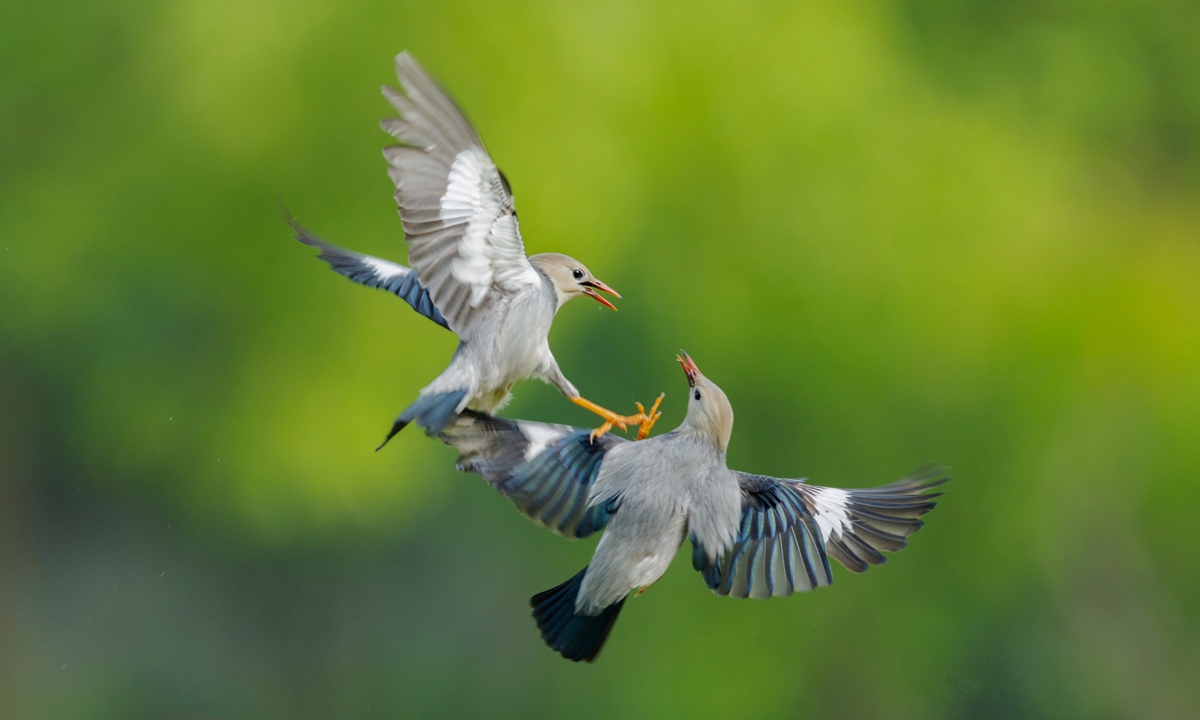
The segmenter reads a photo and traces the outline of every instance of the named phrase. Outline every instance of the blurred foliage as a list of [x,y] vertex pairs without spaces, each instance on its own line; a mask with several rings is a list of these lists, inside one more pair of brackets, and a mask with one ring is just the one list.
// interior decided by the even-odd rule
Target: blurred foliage
[[[461,3],[136,1],[0,4],[0,716],[30,718],[181,717],[763,717],[1178,718],[1200,701],[1200,544],[1193,526],[1200,489],[1200,8],[1187,2],[679,2]],[[833,589],[766,603],[713,598],[684,559],[628,609],[596,666],[572,666],[541,646],[525,602],[586,564],[593,542],[569,543],[525,522],[476,477],[455,473],[451,451],[411,430],[373,454],[390,420],[448,361],[455,339],[388,295],[351,286],[290,239],[275,198],[328,240],[393,259],[405,257],[376,123],[389,110],[375,88],[393,81],[390,57],[407,47],[454,91],[513,183],[528,250],[570,252],[625,295],[617,315],[584,300],[564,308],[551,340],[565,371],[589,398],[618,409],[667,391],[663,431],[683,417],[683,379],[671,359],[681,345],[728,392],[738,414],[729,461],[741,469],[852,487],[890,482],[928,458],[954,466],[959,479],[910,549],[861,577],[840,573]],[[595,419],[530,381],[506,414],[587,425]]]

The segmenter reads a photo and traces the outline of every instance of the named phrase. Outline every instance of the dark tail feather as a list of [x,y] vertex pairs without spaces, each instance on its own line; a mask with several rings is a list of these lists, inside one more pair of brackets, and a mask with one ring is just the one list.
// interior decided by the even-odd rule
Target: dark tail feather
[[432,436],[439,432],[448,424],[459,404],[467,394],[467,390],[463,389],[449,392],[421,396],[407,408],[396,418],[390,431],[376,451],[382,448],[393,437],[411,422],[415,422],[425,428],[428,435]]
[[399,416],[394,422],[392,427],[382,443],[376,448],[376,453],[380,450],[397,434],[407,426],[408,422],[404,420]]
[[595,660],[615,622],[624,602],[624,598],[604,609],[597,615],[576,614],[575,604],[582,581],[587,571],[586,567],[569,580],[552,589],[539,593],[531,598],[532,613],[546,643],[569,660],[591,662]]

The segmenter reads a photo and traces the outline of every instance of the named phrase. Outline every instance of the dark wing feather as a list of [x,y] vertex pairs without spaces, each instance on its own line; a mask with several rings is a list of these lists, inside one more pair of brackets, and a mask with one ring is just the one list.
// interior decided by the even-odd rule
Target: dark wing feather
[[717,557],[693,540],[693,565],[716,594],[756,598],[784,596],[833,583],[828,557],[832,557],[853,571],[860,572],[872,564],[887,562],[881,552],[895,552],[906,547],[908,536],[923,526],[918,517],[936,506],[932,499],[940,494],[926,491],[949,480],[944,468],[924,466],[913,475],[892,485],[862,490],[843,490],[809,485],[801,480],[782,479],[738,472],[743,498],[742,522],[734,543]]
[[627,441],[608,434],[592,442],[589,430],[567,426],[508,420],[469,411],[456,418],[441,432],[440,439],[460,452],[459,470],[480,474],[494,487],[511,500],[520,512],[535,522],[567,537],[584,537],[603,528],[618,508],[619,498],[610,498],[589,507],[589,495],[606,453],[612,446]]
[[353,281],[367,286],[388,291],[396,295],[406,302],[421,315],[448,329],[446,320],[433,302],[428,291],[419,283],[416,273],[411,269],[395,263],[349,250],[327,243],[309,232],[293,218],[285,214],[285,218],[293,228],[297,240],[320,250],[319,257],[327,262],[333,270]]
[[706,583],[716,594],[760,598],[782,596],[830,584],[832,578],[819,531],[806,502],[791,481],[738,472],[743,495],[742,521],[734,543],[719,556],[714,557],[702,546],[694,544],[692,565],[702,573]]
[[927,463],[904,479],[885,486],[863,489],[840,489],[800,484],[799,490],[808,502],[820,529],[829,555],[853,572],[864,572],[869,566],[886,563],[884,552],[896,552],[907,546],[907,538],[924,525],[920,517],[934,508],[941,493],[929,491],[952,479],[947,468]]

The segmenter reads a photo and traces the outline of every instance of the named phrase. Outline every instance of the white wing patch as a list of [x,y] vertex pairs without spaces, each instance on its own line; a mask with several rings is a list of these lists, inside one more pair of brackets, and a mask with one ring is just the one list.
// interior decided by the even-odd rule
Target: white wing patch
[[447,189],[440,201],[440,218],[447,225],[465,224],[466,228],[459,243],[458,256],[451,264],[453,278],[471,288],[470,305],[476,307],[483,303],[493,285],[512,290],[538,282],[538,277],[526,259],[515,216],[503,204],[498,172],[482,149],[470,148],[459,153],[453,161],[448,178]]
[[822,538],[827,541],[835,532],[839,535],[843,534],[850,524],[847,514],[847,505],[850,495],[846,490],[813,486],[808,486],[814,518],[822,534]]
[[363,256],[362,261],[372,269],[377,277],[384,279],[407,274],[411,271],[407,268],[392,262],[369,256]]
[[521,423],[520,426],[523,434],[529,443],[524,455],[526,461],[530,460],[543,452],[549,446],[564,436],[566,432],[561,429],[539,424],[531,424]]

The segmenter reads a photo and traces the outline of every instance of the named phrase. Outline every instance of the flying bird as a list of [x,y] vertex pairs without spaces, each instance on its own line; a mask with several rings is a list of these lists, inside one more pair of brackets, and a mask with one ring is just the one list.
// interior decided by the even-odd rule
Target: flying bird
[[592,661],[597,656],[630,593],[643,591],[663,575],[686,539],[691,539],[693,566],[715,594],[766,599],[829,585],[833,580],[829,556],[856,573],[887,560],[881,553],[901,551],[941,493],[928,491],[950,479],[945,468],[926,465],[901,481],[870,489],[838,489],[811,485],[801,479],[782,479],[728,469],[725,456],[733,425],[733,410],[726,396],[685,353],[678,358],[688,379],[690,397],[685,421],[673,431],[636,444],[612,435],[591,443],[587,429],[503,419],[468,412],[454,419],[441,433],[442,440],[459,451],[458,469],[480,474],[532,520],[568,537],[581,537],[605,529],[590,564],[565,583],[532,597],[533,615],[546,643],[571,661]]
[[573,402],[601,416],[605,422],[591,434],[594,440],[615,427],[638,424],[643,437],[655,420],[639,405],[637,415],[622,416],[584,399],[560,369],[547,341],[556,312],[571,299],[587,295],[615,311],[616,307],[599,293],[621,296],[597,278],[580,261],[558,252],[526,256],[509,181],[489,157],[480,136],[452,100],[406,51],[395,58],[395,68],[404,92],[383,86],[383,94],[400,115],[382,120],[381,128],[402,143],[384,149],[407,242],[409,267],[337,247],[321,240],[288,217],[299,241],[314,247],[336,272],[361,284],[390,291],[406,301],[418,313],[457,334],[461,341],[448,367],[419,393],[418,398],[399,414],[380,448],[412,421],[434,435],[456,414],[467,409],[492,414],[500,407],[517,381],[531,377],[550,383]]

